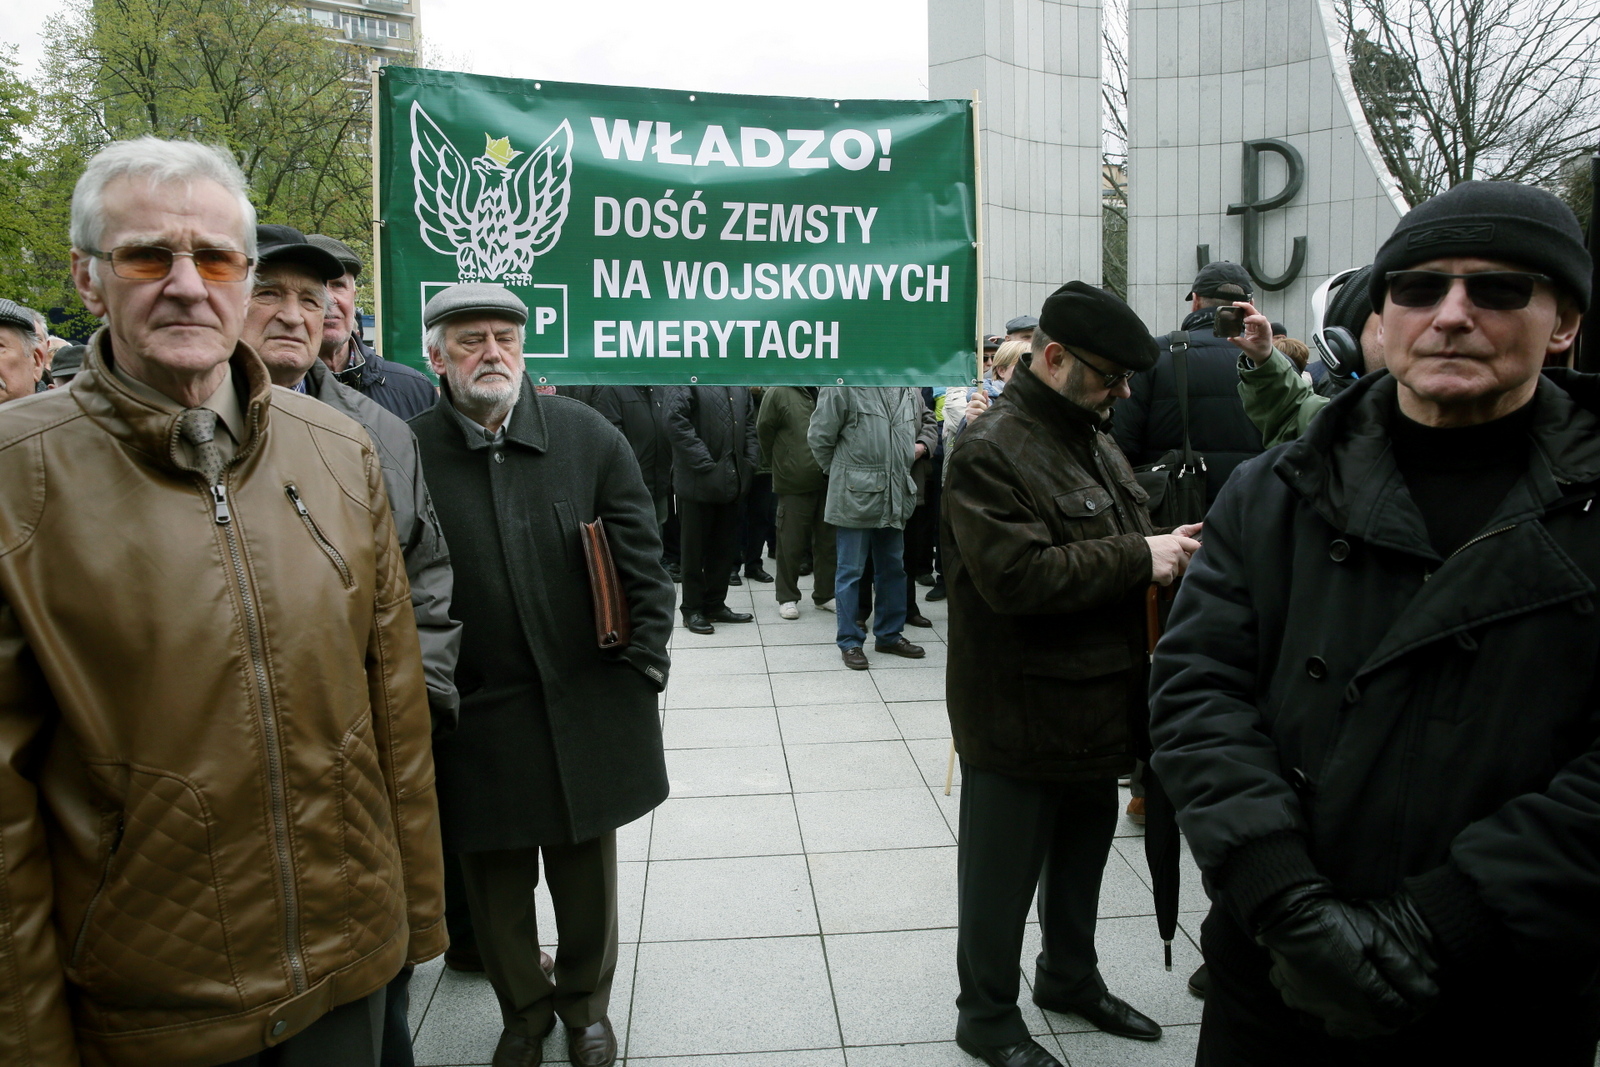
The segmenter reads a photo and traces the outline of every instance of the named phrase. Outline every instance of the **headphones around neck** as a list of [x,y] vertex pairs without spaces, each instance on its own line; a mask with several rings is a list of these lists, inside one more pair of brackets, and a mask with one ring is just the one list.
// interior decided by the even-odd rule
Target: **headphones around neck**
[[1346,327],[1325,325],[1325,315],[1332,291],[1348,281],[1363,268],[1350,268],[1336,274],[1321,285],[1314,293],[1312,299],[1314,320],[1317,324],[1312,333],[1312,339],[1330,373],[1336,377],[1354,379],[1364,372],[1364,359],[1359,340]]

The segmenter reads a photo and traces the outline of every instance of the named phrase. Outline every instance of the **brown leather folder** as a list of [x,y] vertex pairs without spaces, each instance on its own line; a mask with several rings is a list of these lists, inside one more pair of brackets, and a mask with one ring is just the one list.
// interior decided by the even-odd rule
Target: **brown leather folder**
[[628,647],[631,640],[631,621],[627,599],[621,586],[602,520],[597,517],[593,522],[580,524],[585,558],[590,581],[598,646],[602,649],[619,649]]

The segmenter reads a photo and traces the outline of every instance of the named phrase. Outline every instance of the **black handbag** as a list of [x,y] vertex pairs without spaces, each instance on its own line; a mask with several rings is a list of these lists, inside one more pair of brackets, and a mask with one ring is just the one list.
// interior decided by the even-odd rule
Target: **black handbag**
[[1183,431],[1182,448],[1168,451],[1154,463],[1135,468],[1136,478],[1149,497],[1145,505],[1156,528],[1163,529],[1201,522],[1205,516],[1207,495],[1205,459],[1194,451],[1191,441],[1188,402],[1187,362],[1188,334],[1184,331],[1175,331],[1168,336],[1176,382],[1179,408]]

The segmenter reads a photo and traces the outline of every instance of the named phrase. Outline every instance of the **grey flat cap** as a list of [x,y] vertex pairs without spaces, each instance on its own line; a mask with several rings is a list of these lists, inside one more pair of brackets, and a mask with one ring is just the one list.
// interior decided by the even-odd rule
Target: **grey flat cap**
[[485,314],[507,318],[525,325],[529,312],[523,301],[503,286],[490,283],[461,283],[449,287],[434,295],[426,304],[423,314],[424,327],[430,327],[446,319],[465,314]]
[[325,235],[314,234],[306,236],[306,242],[334,256],[352,276],[359,276],[363,268],[363,263],[354,250],[343,242]]
[[1008,333],[1034,329],[1039,325],[1039,319],[1034,316],[1025,314],[1009,320],[1004,327]]
[[61,349],[54,355],[50,368],[51,376],[59,380],[66,380],[82,371],[84,359],[87,348],[83,345],[69,345]]
[[33,336],[35,329],[35,321],[33,311],[8,299],[0,298],[0,325],[7,326],[13,326]]

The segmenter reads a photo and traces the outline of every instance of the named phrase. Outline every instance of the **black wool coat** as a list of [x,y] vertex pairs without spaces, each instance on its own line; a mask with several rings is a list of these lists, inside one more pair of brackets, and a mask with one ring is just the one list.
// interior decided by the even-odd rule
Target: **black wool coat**
[[[657,695],[666,686],[673,588],[663,568],[654,508],[626,439],[600,415],[576,400],[538,394],[526,378],[501,443],[469,437],[450,409],[447,386],[436,406],[411,421],[440,524],[452,546],[457,588],[450,613],[463,624],[461,659],[456,678],[462,701],[459,728],[435,746],[439,801],[447,851],[485,851],[588,840],[648,813],[668,795]],[[578,524],[602,517],[634,626],[631,646],[621,652],[599,650]]]
[[1510,985],[1564,971],[1565,995],[1596,972],[1600,954],[1600,557],[1600,384],[1591,376],[1555,372],[1539,380],[1526,472],[1476,538],[1441,560],[1393,458],[1387,431],[1398,383],[1388,374],[1364,376],[1326,406],[1302,437],[1240,467],[1212,509],[1152,666],[1153,765],[1179,810],[1180,823],[1216,899],[1247,929],[1260,904],[1289,886],[1324,876],[1351,899],[1380,898],[1408,887],[1452,967],[1505,947],[1524,962],[1493,979]]

